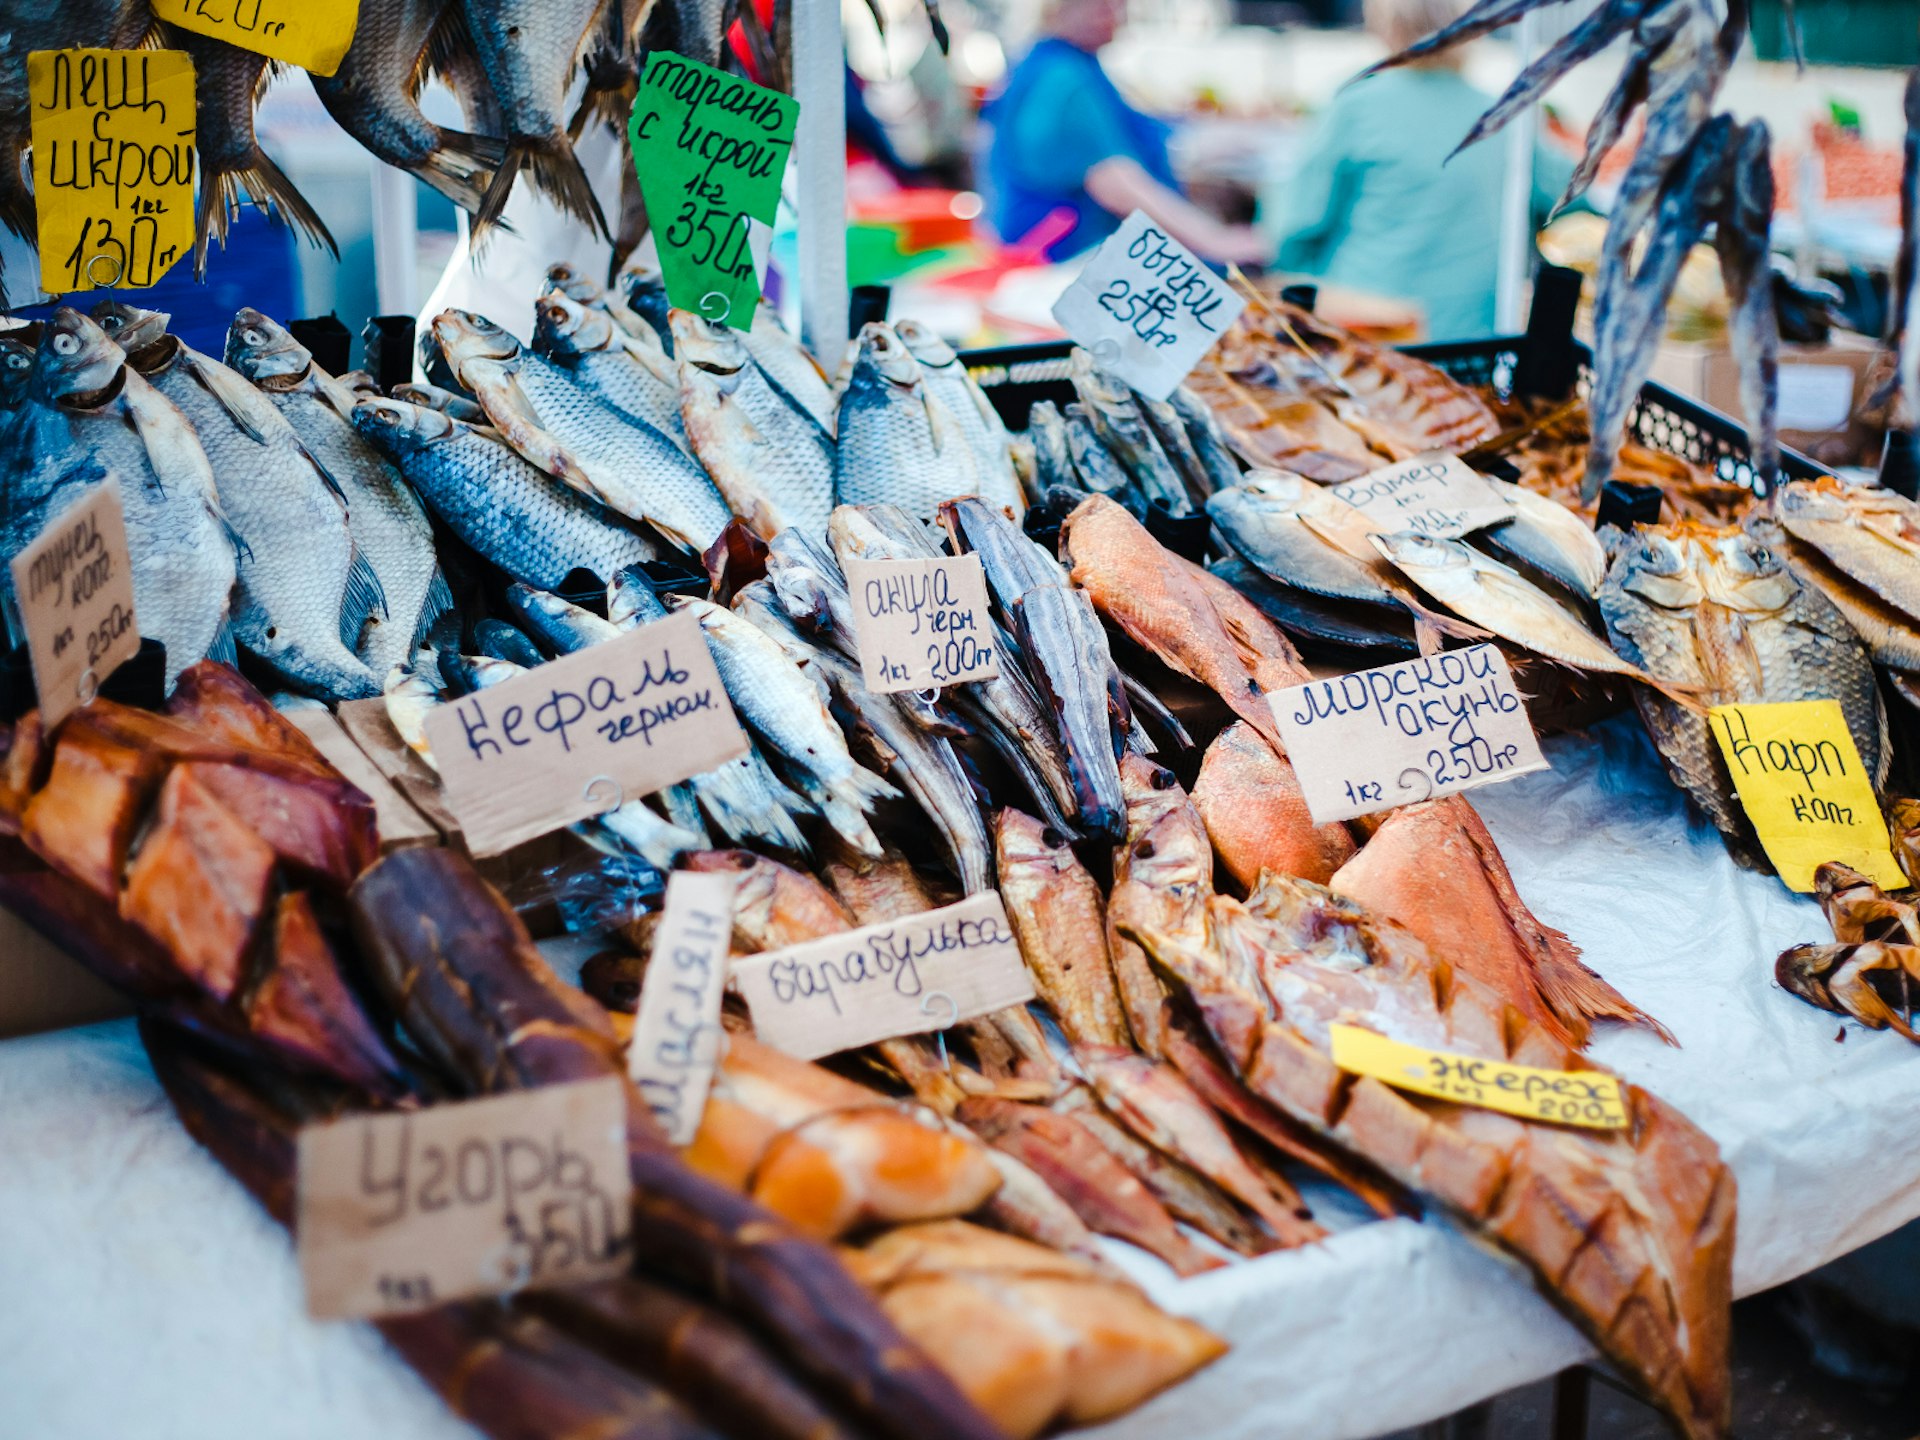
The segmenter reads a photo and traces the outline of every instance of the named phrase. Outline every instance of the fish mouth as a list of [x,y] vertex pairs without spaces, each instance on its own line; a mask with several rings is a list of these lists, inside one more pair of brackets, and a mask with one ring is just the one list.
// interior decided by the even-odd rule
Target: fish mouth
[[123,365],[116,370],[113,378],[108,385],[97,390],[74,392],[57,397],[55,403],[60,409],[78,411],[94,410],[109,404],[121,394],[126,384],[127,367]]

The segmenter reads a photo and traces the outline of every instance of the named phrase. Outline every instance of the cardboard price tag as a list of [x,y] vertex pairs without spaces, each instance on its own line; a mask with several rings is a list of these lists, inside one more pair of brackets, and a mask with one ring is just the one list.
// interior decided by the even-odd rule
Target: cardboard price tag
[[1457,539],[1475,530],[1514,518],[1515,509],[1466,463],[1454,455],[1435,452],[1330,486],[1331,493],[1363,513],[1374,529],[1388,533],[1409,531],[1436,538]]
[[1812,892],[1814,871],[1825,861],[1842,861],[1887,889],[1903,888],[1909,882],[1891,853],[1885,819],[1838,702],[1831,700],[1721,705],[1709,709],[1710,724],[1747,815],[1783,883],[1792,891]]
[[677,871],[669,875],[661,919],[653,937],[650,960],[644,976],[628,1058],[629,1074],[671,1142],[687,1145],[697,1132],[722,1043],[721,1008],[728,972],[736,877],[730,874]]
[[1274,693],[1268,699],[1316,825],[1460,792],[1548,767],[1504,656],[1493,644],[1484,644],[1312,682]]
[[866,688],[879,693],[924,689],[995,677],[1000,673],[982,563],[976,555],[928,559],[890,560],[849,560],[844,567],[853,605],[854,628]]
[[31,52],[27,58],[33,175],[42,289],[54,295],[103,287],[150,287],[191,249],[194,236],[194,184],[197,167],[194,68],[183,51],[79,49]]
[[792,147],[799,106],[794,99],[670,52],[654,51],[646,56],[629,124],[630,147],[659,254],[662,277],[672,304],[741,330],[750,327],[760,292],[759,269],[765,258],[754,254],[751,220],[771,226],[776,214],[786,160]]
[[153,0],[152,7],[158,17],[187,30],[306,69],[314,75],[334,76],[351,43],[358,18],[359,0]]
[[957,1022],[1031,1000],[1035,991],[997,891],[986,891],[949,906],[744,959],[734,964],[734,984],[751,1010],[758,1039],[805,1060],[890,1038],[948,1028]]
[[42,720],[49,728],[92,699],[101,682],[140,649],[127,538],[117,483],[100,483],[52,519],[39,536],[11,560],[12,589],[23,620]]
[[458,1299],[606,1278],[623,1273],[630,1262],[632,1193],[626,1146],[625,1084],[617,1075],[401,1113],[364,1114],[301,1130],[298,1140],[296,1240],[310,1315],[324,1319],[407,1313]]
[[1334,1063],[1346,1072],[1378,1079],[1394,1088],[1521,1117],[1596,1129],[1622,1129],[1630,1123],[1626,1092],[1618,1078],[1596,1071],[1559,1071],[1426,1049],[1398,1042],[1363,1028],[1335,1023],[1330,1028]]
[[1089,350],[1103,367],[1152,400],[1166,400],[1244,309],[1246,300],[1176,240],[1137,210],[1102,244],[1054,306],[1052,316],[1075,342]]
[[427,737],[449,801],[471,853],[485,857],[708,770],[744,753],[747,745],[695,617],[684,611],[433,710],[426,722]]

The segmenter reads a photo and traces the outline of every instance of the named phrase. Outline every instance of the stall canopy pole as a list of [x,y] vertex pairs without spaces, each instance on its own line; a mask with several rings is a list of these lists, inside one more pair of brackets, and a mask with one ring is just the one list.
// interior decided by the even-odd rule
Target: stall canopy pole
[[[1533,161],[1537,138],[1539,106],[1531,103],[1507,126],[1505,180],[1502,200],[1496,293],[1495,334],[1507,335],[1519,333],[1525,321],[1524,293],[1531,260]],[[1516,41],[1517,59],[1521,70],[1531,63],[1540,49],[1540,14],[1532,9],[1518,21]]]
[[792,7],[794,92],[800,105],[794,146],[798,169],[798,257],[802,331],[805,344],[830,369],[838,363],[847,343],[848,325],[846,222],[844,43],[839,0],[806,0]]

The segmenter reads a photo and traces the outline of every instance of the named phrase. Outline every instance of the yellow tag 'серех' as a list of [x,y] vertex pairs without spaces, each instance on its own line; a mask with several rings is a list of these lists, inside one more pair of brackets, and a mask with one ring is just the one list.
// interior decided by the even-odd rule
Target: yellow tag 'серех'
[[1770,860],[1789,890],[1812,892],[1814,871],[1825,861],[1842,861],[1887,889],[1902,888],[1909,882],[1891,853],[1884,817],[1838,701],[1826,700],[1724,705],[1710,709],[1710,723],[1744,808]]
[[1333,1059],[1340,1070],[1375,1078],[1395,1088],[1525,1118],[1599,1129],[1623,1129],[1630,1123],[1624,1089],[1618,1078],[1602,1072],[1552,1070],[1415,1047],[1355,1026],[1331,1025]]
[[148,287],[192,248],[194,232],[194,182],[196,169],[195,76],[191,58],[183,51],[81,49],[31,52],[27,59],[32,157],[42,289],[54,295],[99,287]]
[[306,69],[317,76],[334,76],[354,36],[360,0],[151,0],[157,17],[193,32]]

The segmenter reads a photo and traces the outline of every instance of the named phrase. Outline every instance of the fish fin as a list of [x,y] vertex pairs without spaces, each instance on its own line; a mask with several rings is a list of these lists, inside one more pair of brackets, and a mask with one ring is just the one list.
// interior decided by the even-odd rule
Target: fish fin
[[563,131],[547,137],[519,137],[511,140],[475,215],[473,230],[477,244],[499,223],[520,170],[526,167],[537,187],[567,213],[589,226],[599,236],[611,239],[605,216],[569,139]]
[[215,175],[203,173],[194,247],[195,280],[204,280],[209,238],[218,238],[224,250],[228,224],[239,207],[241,189],[258,210],[276,212],[318,248],[325,248],[338,260],[340,249],[318,213],[267,154],[256,143],[244,166]]
[[237,647],[230,621],[223,619],[209,645],[206,658],[232,666],[237,666]]
[[1662,1023],[1635,1005],[1578,959],[1578,950],[1563,933],[1543,926],[1547,939],[1547,949],[1536,958],[1536,975],[1543,1000],[1571,1028],[1584,1029],[1588,1021],[1613,1020],[1648,1028],[1668,1044],[1678,1048],[1678,1041]]
[[409,647],[410,655],[425,643],[433,626],[444,615],[454,610],[454,600],[444,573],[436,566],[428,587],[414,635]]
[[259,393],[228,368],[190,349],[182,349],[182,358],[192,376],[221,406],[236,426],[256,444],[267,444],[266,435],[254,422],[247,413],[251,405],[257,401]]
[[1428,618],[1428,614],[1416,609],[1413,616],[1416,645],[1421,656],[1425,657],[1435,655],[1445,648],[1445,633]]
[[348,573],[339,617],[342,643],[351,651],[357,649],[366,620],[377,620],[390,616],[382,585],[364,554],[355,549]]
[[[477,214],[485,203],[487,189],[505,156],[505,143],[496,138],[462,131],[441,130],[433,149],[416,164],[408,167],[411,174],[471,214]],[[508,230],[512,228],[501,223],[498,228]]]

